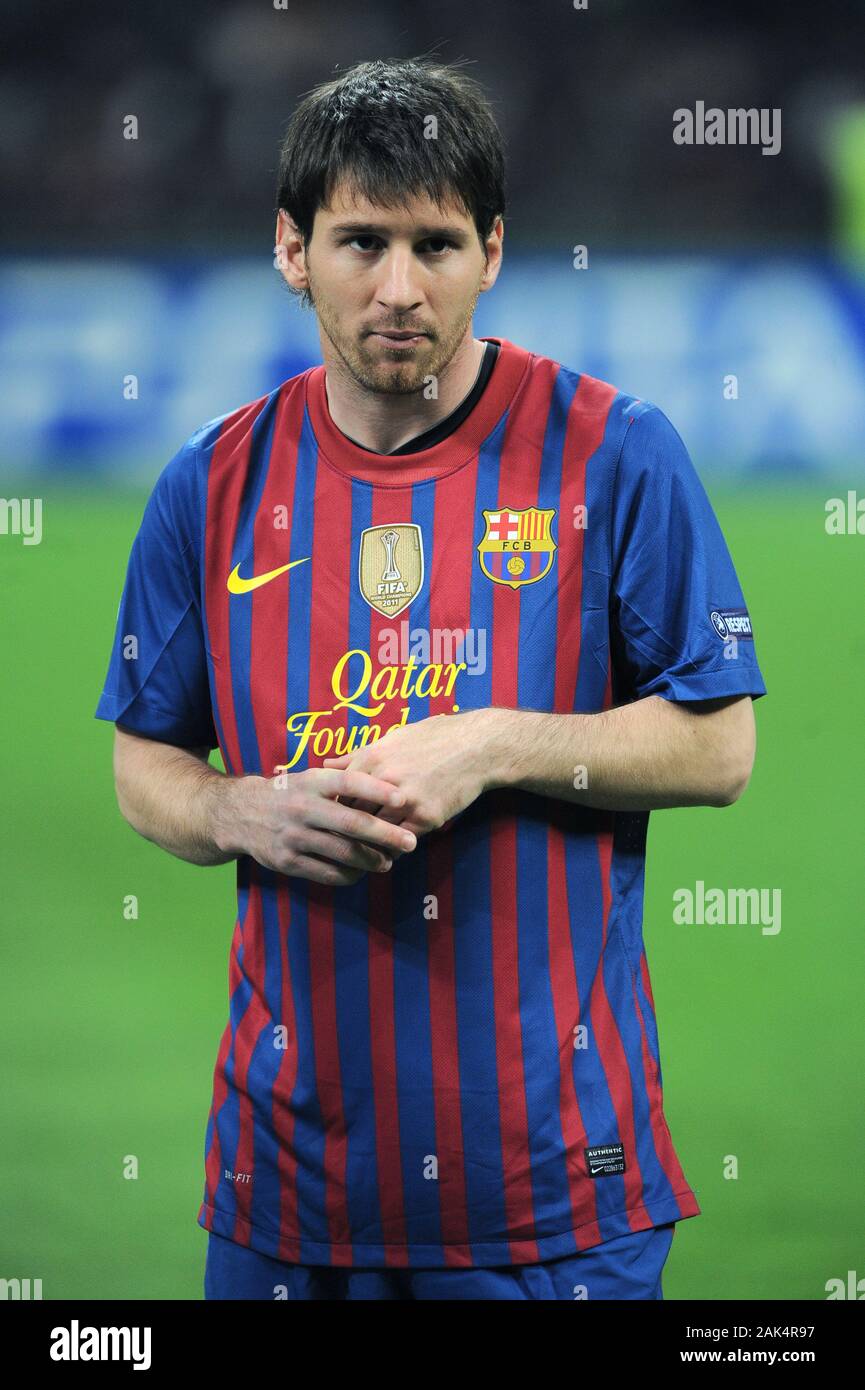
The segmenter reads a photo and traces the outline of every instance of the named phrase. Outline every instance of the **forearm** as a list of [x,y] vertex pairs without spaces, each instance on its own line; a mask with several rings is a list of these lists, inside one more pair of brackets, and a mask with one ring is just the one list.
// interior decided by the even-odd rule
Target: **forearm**
[[749,749],[748,721],[754,722],[747,699],[740,710],[730,704],[719,713],[696,713],[687,707],[655,696],[596,714],[554,714],[493,708],[485,711],[485,752],[489,765],[488,786],[512,786],[602,809],[643,810],[692,805],[724,806],[735,800],[747,784],[754,748]]
[[415,848],[416,838],[391,821],[341,802],[370,800],[374,807],[402,805],[405,795],[393,784],[358,771],[336,771],[314,768],[290,774],[285,780],[254,775],[227,776],[208,764],[206,748],[191,750],[137,736],[116,725],[114,761],[116,790],[121,813],[137,832],[177,857],[199,865],[218,865],[245,854],[270,871],[331,886],[353,885],[366,872],[387,872],[397,857]]
[[223,864],[236,857],[237,849],[227,845],[226,827],[232,816],[231,800],[239,779],[228,777],[205,761],[204,750],[199,754],[186,749],[141,738],[118,729],[115,744],[115,782],[119,807],[124,817],[139,834],[180,859],[203,866]]

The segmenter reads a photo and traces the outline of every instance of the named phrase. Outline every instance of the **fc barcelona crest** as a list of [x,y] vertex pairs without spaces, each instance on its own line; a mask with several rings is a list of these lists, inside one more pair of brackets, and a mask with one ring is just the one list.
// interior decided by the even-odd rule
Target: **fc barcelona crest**
[[545,576],[551,567],[557,546],[551,535],[551,523],[556,510],[531,507],[522,509],[483,510],[485,533],[478,545],[479,561],[484,574],[495,583],[506,584],[515,589],[523,585],[536,582]]
[[412,523],[397,523],[366,528],[361,532],[358,565],[359,587],[364,598],[371,607],[388,618],[394,618],[412,602],[422,587],[424,575],[423,542],[420,525]]

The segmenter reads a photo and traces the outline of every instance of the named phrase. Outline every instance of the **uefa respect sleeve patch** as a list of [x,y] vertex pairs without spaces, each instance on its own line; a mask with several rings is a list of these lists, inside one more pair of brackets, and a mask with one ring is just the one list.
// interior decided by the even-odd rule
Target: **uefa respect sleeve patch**
[[732,637],[742,640],[753,640],[753,634],[750,616],[747,609],[743,608],[736,609],[713,609],[710,614],[710,620],[718,636],[725,641]]

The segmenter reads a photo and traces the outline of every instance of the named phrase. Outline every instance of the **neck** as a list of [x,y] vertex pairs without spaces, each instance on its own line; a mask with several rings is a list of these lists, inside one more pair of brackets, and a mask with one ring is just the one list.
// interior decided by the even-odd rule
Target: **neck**
[[486,344],[468,335],[437,377],[438,394],[436,399],[426,399],[422,389],[409,393],[388,393],[372,391],[358,383],[334,352],[327,339],[323,336],[326,394],[329,413],[334,425],[356,443],[375,452],[388,454],[416,436],[430,429],[456,409],[470,392],[478,376]]

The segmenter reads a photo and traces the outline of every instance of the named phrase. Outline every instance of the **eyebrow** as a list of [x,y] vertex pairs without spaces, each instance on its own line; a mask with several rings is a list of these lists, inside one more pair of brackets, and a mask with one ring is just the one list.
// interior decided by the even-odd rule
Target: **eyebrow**
[[[330,234],[335,236],[349,234],[355,235],[368,234],[381,236],[387,235],[390,229],[382,224],[356,221],[336,224],[330,228]],[[463,228],[452,226],[432,226],[424,225],[414,229],[414,235],[424,238],[446,237],[461,241],[466,239],[468,234]]]

